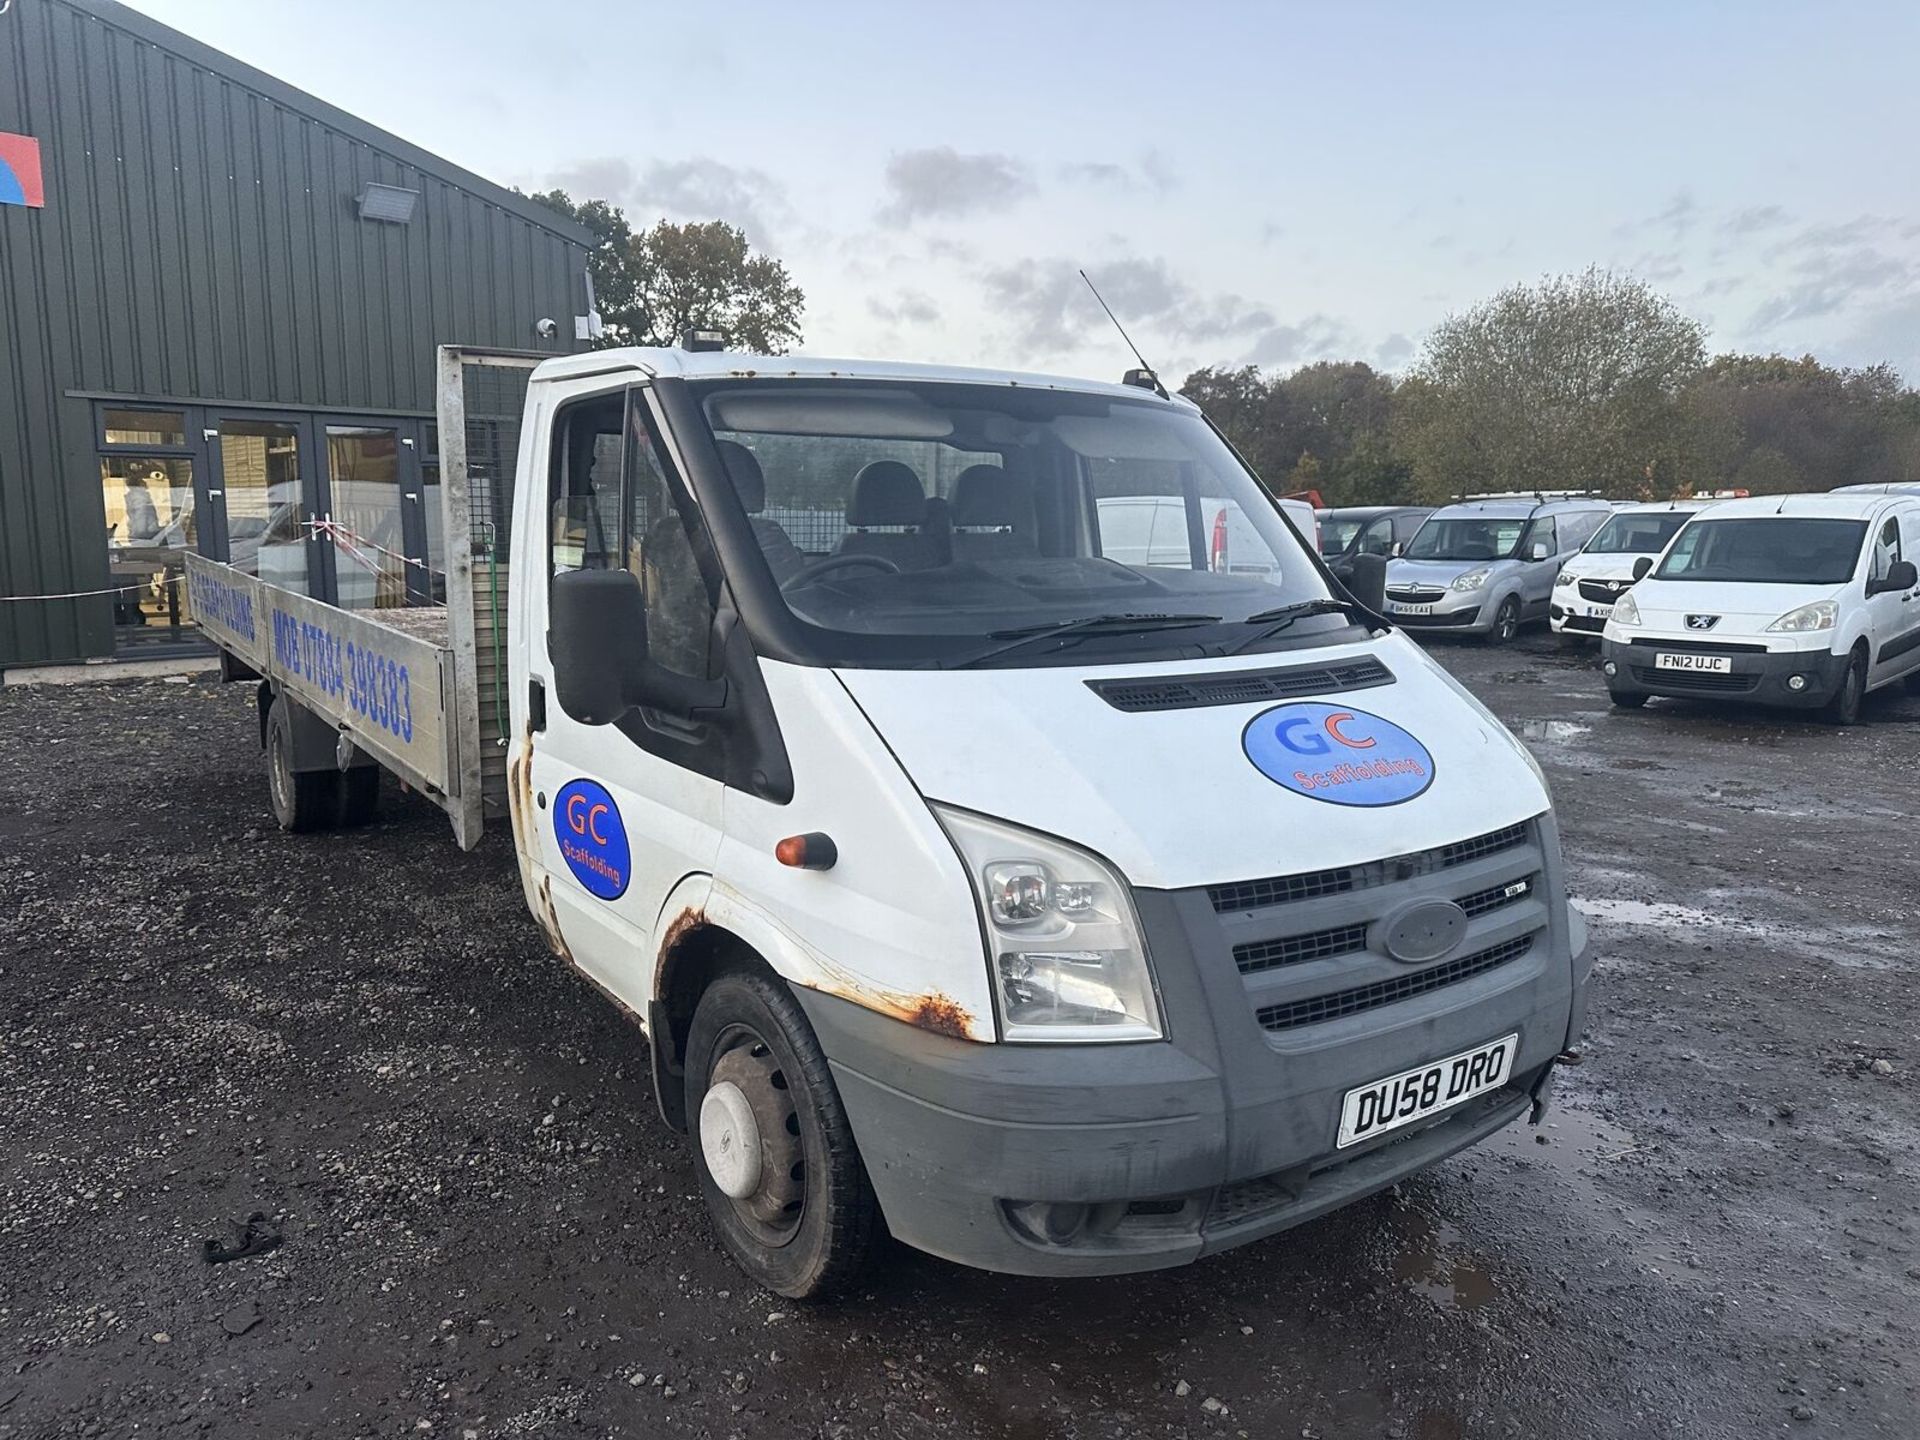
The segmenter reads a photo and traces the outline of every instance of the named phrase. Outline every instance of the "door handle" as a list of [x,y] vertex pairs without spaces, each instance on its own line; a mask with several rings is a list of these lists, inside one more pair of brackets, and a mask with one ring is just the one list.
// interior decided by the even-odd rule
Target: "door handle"
[[224,495],[224,489],[209,489],[207,493],[209,497],[219,497]]

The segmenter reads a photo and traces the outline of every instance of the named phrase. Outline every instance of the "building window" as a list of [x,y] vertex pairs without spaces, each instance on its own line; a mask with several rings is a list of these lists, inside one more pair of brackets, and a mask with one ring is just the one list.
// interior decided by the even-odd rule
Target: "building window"
[[183,449],[188,447],[184,413],[177,411],[164,411],[107,408],[103,412],[103,442],[106,447],[138,447],[148,449]]

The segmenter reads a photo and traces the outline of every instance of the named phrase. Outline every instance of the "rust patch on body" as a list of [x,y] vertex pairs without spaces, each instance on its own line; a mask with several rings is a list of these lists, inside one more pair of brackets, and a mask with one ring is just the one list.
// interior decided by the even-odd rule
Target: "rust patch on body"
[[960,1039],[971,1039],[972,1016],[962,1007],[947,995],[936,993],[920,999],[908,1019],[909,1023],[926,1030]]
[[973,1040],[973,1018],[967,1010],[941,991],[917,997],[867,988],[842,972],[833,977],[835,982],[819,986],[823,991],[868,1009],[933,1033],[963,1040]]
[[542,875],[538,889],[539,906],[536,917],[546,935],[551,949],[568,963],[578,968],[560,927],[551,892],[551,876]]
[[653,991],[657,996],[664,992],[665,968],[672,954],[689,935],[708,924],[704,909],[690,906],[681,911],[667,927],[657,954]]

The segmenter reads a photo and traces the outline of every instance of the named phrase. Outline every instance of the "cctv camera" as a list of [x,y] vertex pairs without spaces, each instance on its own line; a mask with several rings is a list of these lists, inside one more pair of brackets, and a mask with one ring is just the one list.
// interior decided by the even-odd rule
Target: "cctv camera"
[[551,318],[540,318],[534,327],[537,335],[544,340],[551,340],[557,337],[558,329],[556,321]]

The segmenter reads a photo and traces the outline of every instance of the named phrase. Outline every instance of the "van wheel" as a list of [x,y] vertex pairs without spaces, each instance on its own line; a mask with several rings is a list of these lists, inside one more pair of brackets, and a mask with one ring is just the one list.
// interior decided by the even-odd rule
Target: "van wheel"
[[1609,691],[1611,704],[1617,708],[1636,709],[1644,707],[1649,697],[1646,693],[1633,692]]
[[1488,633],[1487,642],[1492,645],[1504,645],[1513,641],[1519,633],[1521,619],[1521,608],[1518,596],[1508,596],[1498,607],[1492,628]]
[[271,806],[280,829],[298,833],[326,829],[336,823],[340,804],[338,771],[295,772],[292,763],[292,727],[285,700],[273,705],[268,716],[265,754]]
[[335,823],[341,828],[356,828],[370,823],[379,812],[381,770],[373,764],[351,767],[338,775],[338,812]]
[[854,1283],[878,1244],[878,1207],[828,1066],[802,1010],[782,982],[757,971],[732,971],[711,982],[694,1012],[686,1048],[686,1112],[693,1122],[695,1165],[702,1193],[723,1244],[740,1266],[764,1287],[793,1299],[822,1298]]
[[1847,669],[1836,693],[1823,709],[1822,715],[1829,723],[1839,726],[1850,726],[1859,722],[1866,689],[1868,663],[1866,653],[1857,647],[1851,654]]

